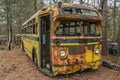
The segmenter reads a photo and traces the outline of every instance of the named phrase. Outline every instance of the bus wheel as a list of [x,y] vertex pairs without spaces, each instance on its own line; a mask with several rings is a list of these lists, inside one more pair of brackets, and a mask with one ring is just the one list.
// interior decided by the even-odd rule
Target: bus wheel
[[22,51],[25,52],[23,41],[21,47],[22,45]]
[[38,62],[35,50],[33,50],[33,61],[35,65],[35,69],[38,69]]

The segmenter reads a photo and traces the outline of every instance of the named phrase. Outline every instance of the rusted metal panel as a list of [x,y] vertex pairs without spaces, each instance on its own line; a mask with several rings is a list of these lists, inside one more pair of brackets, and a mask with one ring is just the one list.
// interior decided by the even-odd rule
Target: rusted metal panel
[[[71,46],[66,46],[68,47],[58,47],[60,48],[54,47],[52,49],[52,65],[61,66],[68,65],[81,64],[85,63],[86,62],[85,59],[85,52],[81,53],[82,48],[81,50],[80,47],[78,51],[81,52],[76,54],[76,51],[72,51],[71,55],[70,52],[69,52],[71,48],[68,48]],[[65,50],[67,53],[67,57],[64,59],[60,59],[59,54],[61,50]]]
[[69,48],[69,54],[81,54],[86,53],[85,46],[81,45],[79,46],[71,46],[67,47]]

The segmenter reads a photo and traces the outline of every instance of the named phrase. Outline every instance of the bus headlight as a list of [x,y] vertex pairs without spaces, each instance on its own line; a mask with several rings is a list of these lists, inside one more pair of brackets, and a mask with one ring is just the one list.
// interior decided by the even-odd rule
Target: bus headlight
[[95,50],[96,55],[97,54],[100,52],[98,48]]
[[66,56],[66,52],[62,50],[61,52],[60,50],[60,57],[65,57]]

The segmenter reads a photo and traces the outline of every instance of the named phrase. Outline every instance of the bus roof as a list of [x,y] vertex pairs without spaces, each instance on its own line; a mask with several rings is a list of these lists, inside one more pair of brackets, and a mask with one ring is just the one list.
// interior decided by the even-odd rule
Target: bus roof
[[[57,7],[59,9],[58,5],[59,7],[60,3],[59,5],[60,2],[58,3],[47,6],[44,7],[37,12],[35,14],[22,24],[22,26],[29,22],[29,21],[33,19],[37,16],[43,12],[45,12],[43,10],[45,9],[46,12],[48,12],[54,8],[55,7]],[[61,2],[61,8],[62,7],[71,7],[75,8],[74,7],[79,8],[83,9],[81,8],[86,9],[93,10],[98,12],[95,8],[95,7],[89,5],[83,4],[77,4],[67,3],[63,3]]]

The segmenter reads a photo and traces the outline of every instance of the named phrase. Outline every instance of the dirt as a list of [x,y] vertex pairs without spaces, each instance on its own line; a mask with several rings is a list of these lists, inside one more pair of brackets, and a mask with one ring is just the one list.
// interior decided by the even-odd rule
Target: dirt
[[6,46],[4,45],[0,45],[0,50],[5,50]]
[[40,71],[36,70],[34,67],[34,65],[31,59],[26,55],[19,49],[14,49],[14,50],[7,52],[9,51],[0,51],[0,80],[120,80],[120,72],[118,71],[111,70],[102,66],[97,70],[94,71],[89,69],[90,70],[87,70],[83,72],[78,72],[71,74],[67,76],[63,75],[59,75],[55,77],[51,77],[46,75]]
[[115,63],[115,64],[120,66],[120,56],[112,55],[106,55],[108,56],[104,56],[103,59],[106,61],[113,63]]

